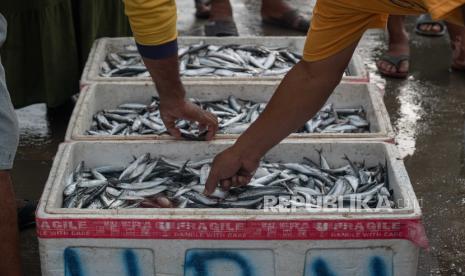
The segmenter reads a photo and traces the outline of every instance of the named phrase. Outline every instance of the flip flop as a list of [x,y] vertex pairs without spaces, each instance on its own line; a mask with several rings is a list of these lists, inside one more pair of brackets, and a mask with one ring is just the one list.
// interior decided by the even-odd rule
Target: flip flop
[[195,6],[196,10],[195,14],[196,18],[201,19],[208,19],[210,16],[210,9],[204,10],[201,9],[205,6],[209,6],[211,2],[210,0],[195,0]]
[[24,199],[25,205],[17,209],[18,226],[20,231],[21,231],[34,226],[35,224],[35,213],[37,206],[37,201],[33,201],[25,200]]
[[238,36],[238,33],[236,25],[233,21],[219,20],[215,20],[217,21],[209,21],[205,24],[204,29],[206,37],[207,36],[216,36],[220,37],[227,36]]
[[[267,24],[273,25],[290,29],[296,30],[307,33],[310,26],[310,21],[306,19],[305,19],[303,15],[299,13],[298,9],[294,9],[284,13],[281,17],[272,17],[262,18],[262,21]],[[297,26],[296,24],[297,21]]]
[[380,60],[388,63],[392,65],[396,68],[397,72],[391,73],[393,72],[387,72],[382,69],[377,65],[379,71],[381,75],[388,77],[404,79],[408,76],[408,72],[398,72],[400,63],[403,61],[409,60],[409,55],[404,55],[394,56],[386,54],[382,56]]
[[[439,37],[444,35],[446,31],[446,26],[444,22],[442,21],[437,21],[433,20],[429,14],[421,14],[417,19],[415,27],[415,32],[420,35],[434,37]],[[440,26],[441,28],[442,29],[438,32],[432,31],[424,31],[420,29],[420,26],[425,24],[429,24],[431,25],[435,24]]]

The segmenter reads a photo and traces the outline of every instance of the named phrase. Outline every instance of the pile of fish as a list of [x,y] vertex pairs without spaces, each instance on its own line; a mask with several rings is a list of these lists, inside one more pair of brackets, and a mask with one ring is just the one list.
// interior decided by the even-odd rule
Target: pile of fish
[[[347,161],[346,165],[339,167],[330,167],[323,154],[319,150],[319,160],[315,162],[305,157],[301,163],[273,163],[262,161],[250,183],[246,186],[235,188],[225,192],[218,187],[209,198],[203,194],[212,158],[194,162],[188,161],[181,163],[161,157],[152,159],[149,153],[137,157],[127,167],[107,166],[88,168],[82,161],[67,177],[63,193],[63,208],[78,208],[101,209],[157,207],[186,208],[234,208],[263,209],[265,196],[290,196],[290,204],[310,206],[315,208],[324,206],[331,201],[340,204],[352,204],[363,200],[371,208],[383,200],[391,207],[395,207],[387,176],[386,165],[379,164],[369,168],[363,163],[352,162],[347,156],[342,157]],[[302,196],[306,201],[292,202],[292,196]]]
[[[94,115],[90,129],[86,133],[90,135],[144,135],[151,134],[160,135],[166,133],[166,129],[161,119],[159,109],[159,99],[155,97],[149,105],[134,103],[129,103],[123,104],[114,109],[109,109],[101,111]],[[227,134],[240,134],[246,130],[256,119],[265,108],[266,103],[258,103],[238,99],[231,95],[227,100],[219,101],[203,101],[192,99],[190,100],[199,105],[204,109],[216,115],[219,121],[219,128],[218,133]],[[353,108],[334,108],[333,104],[327,104],[310,120],[297,132],[302,133],[354,133],[369,132],[369,122],[366,117],[363,107]],[[205,132],[200,130],[196,125],[184,120],[180,120],[176,123],[184,138],[192,140],[204,140]]]
[[[285,75],[303,56],[285,47],[277,48],[268,48],[263,46],[243,45],[229,44],[231,45],[216,45],[200,42],[200,43],[179,48],[178,53],[180,70],[181,76],[225,76],[229,77],[234,76],[240,77]],[[150,76],[139,55],[137,49],[134,45],[126,45],[123,51],[108,53],[105,60],[102,64],[100,70],[100,76],[105,77],[148,77]]]

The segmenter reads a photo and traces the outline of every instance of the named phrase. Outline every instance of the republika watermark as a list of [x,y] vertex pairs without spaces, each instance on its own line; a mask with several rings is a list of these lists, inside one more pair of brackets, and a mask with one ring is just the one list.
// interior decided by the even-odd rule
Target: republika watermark
[[357,195],[344,195],[334,196],[330,195],[320,196],[286,195],[274,196],[264,196],[263,205],[263,210],[266,212],[298,212],[305,211],[314,212],[319,210],[328,209],[343,212],[377,212],[381,211],[386,212],[391,212],[396,209],[419,206],[421,207],[421,201],[412,201],[404,199],[400,199],[394,201],[387,196],[377,194],[376,198]]

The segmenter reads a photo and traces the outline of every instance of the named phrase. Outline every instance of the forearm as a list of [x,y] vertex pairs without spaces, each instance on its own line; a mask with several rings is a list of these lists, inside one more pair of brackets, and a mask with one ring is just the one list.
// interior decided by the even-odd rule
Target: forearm
[[290,134],[300,128],[312,117],[318,112],[339,82],[357,44],[355,43],[336,55],[322,61],[312,62],[307,62],[301,61],[286,75],[268,104],[266,108],[259,117],[244,134],[240,136],[234,146],[240,155],[245,156],[250,159],[259,159],[269,150]]
[[180,100],[184,99],[185,93],[182,83],[180,79],[178,64],[178,59],[176,54],[172,56],[167,58],[161,59],[155,59],[143,58],[145,64],[157,88],[158,93],[161,101],[172,100]]
[[313,116],[318,112],[329,96],[339,81],[339,76],[316,76],[311,74],[308,70],[309,65],[303,62],[299,62],[286,76],[281,83],[265,109],[259,117],[244,134],[240,136],[235,146],[242,152],[246,152],[248,156],[259,159],[270,149],[290,134],[301,127]]
[[175,1],[169,0],[148,0],[144,1],[132,0],[125,0],[125,10],[129,20],[136,42],[137,48],[157,87],[158,92],[162,100],[171,99],[184,98],[184,90],[181,83],[178,70],[177,50],[176,9]]

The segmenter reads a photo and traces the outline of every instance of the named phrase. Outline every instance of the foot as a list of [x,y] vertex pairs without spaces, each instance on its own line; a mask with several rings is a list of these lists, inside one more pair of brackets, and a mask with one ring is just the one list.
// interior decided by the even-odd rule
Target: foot
[[204,27],[204,31],[206,36],[238,36],[238,32],[233,17],[233,12],[229,0],[211,0],[211,5],[210,16],[208,21]]
[[417,19],[416,23],[415,32],[420,35],[427,36],[440,36],[444,35],[446,29],[446,25],[443,21],[439,21],[433,20],[429,14],[421,14]]
[[[377,66],[380,73],[387,76],[396,77],[406,77],[408,73],[409,69],[409,63],[408,59],[400,61],[397,65],[385,59],[381,59],[377,61]],[[405,34],[395,35],[399,37],[392,36],[390,39],[388,49],[385,55],[387,56],[396,57],[409,56],[409,41],[408,36],[406,32],[403,33]]]
[[282,0],[262,0],[261,13],[262,18],[266,23],[274,21],[274,24],[296,30],[307,32],[311,22],[298,12],[295,8],[291,7],[288,3]]
[[423,23],[418,25],[418,29],[419,29],[422,31],[431,33],[435,33],[439,34],[442,30],[442,28],[440,24],[438,23]]

